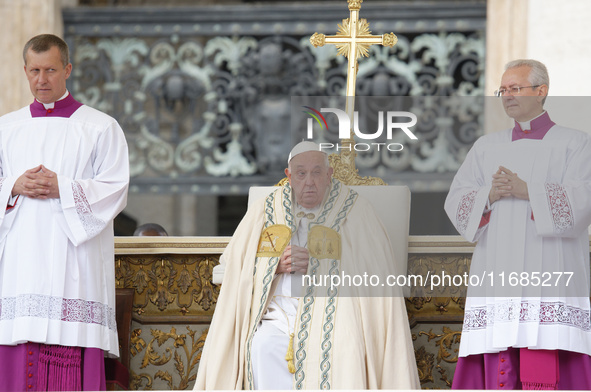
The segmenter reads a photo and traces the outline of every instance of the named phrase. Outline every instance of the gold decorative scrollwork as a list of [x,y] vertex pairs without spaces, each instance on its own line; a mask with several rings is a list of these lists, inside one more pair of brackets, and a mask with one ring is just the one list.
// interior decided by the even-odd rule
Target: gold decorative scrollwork
[[452,385],[452,381],[449,380],[446,373],[446,370],[439,365],[436,366],[436,367],[441,376],[440,379],[441,380],[445,382],[446,386],[450,387],[450,389]]
[[421,310],[426,303],[430,303],[432,299],[431,297],[424,297],[420,296],[422,297],[407,297],[406,300],[408,303],[412,304],[412,307],[417,310]]
[[130,352],[132,356],[133,357],[134,357],[138,354],[146,347],[146,343],[145,342],[141,337],[142,330],[140,329],[136,329],[131,333],[130,342]]
[[116,257],[116,279],[118,288],[129,287],[135,289],[133,308],[138,315],[161,315],[165,314],[196,315],[211,315],[221,287],[211,284],[213,267],[219,263],[219,256],[208,256],[164,255],[151,257],[146,255],[136,256],[129,255]]
[[[130,370],[130,390],[137,390],[142,389],[147,390],[151,390],[153,385],[153,378],[149,374],[145,373],[136,374],[136,373]],[[143,383],[142,379],[146,379],[146,385],[142,385]]]
[[212,258],[205,258],[193,272],[197,288],[192,291],[194,302],[199,304],[202,309],[209,312],[216,302],[219,294],[220,287],[212,284],[212,279],[213,267],[219,263],[219,259],[215,260]]
[[165,371],[160,370],[155,373],[154,377],[157,378],[161,379],[167,382],[168,386],[169,389],[172,390],[174,389],[172,375],[166,371]]
[[[158,378],[166,382],[170,389],[187,389],[191,383],[195,381],[197,366],[201,358],[202,349],[204,345],[208,330],[204,330],[198,337],[197,332],[186,326],[188,334],[177,334],[176,328],[172,327],[170,332],[165,332],[155,329],[151,329],[152,338],[148,344],[140,338],[143,343],[135,346],[140,348],[136,355],[146,347],[144,355],[142,359],[140,368],[143,369],[151,365],[161,367],[173,361],[175,370],[180,379],[179,385],[174,385],[173,375],[167,370],[158,370],[154,375],[154,379]],[[151,388],[153,381],[149,375],[143,373],[132,378],[132,389],[138,389],[141,385],[141,379],[144,378],[149,381],[145,389]],[[172,341],[172,345],[164,348],[162,352],[157,352],[157,347],[162,348],[168,341]],[[190,344],[187,344],[187,337],[191,338]],[[135,336],[139,336],[138,332],[134,331]]]
[[121,259],[117,258],[115,264],[115,280],[116,288],[126,288],[125,281],[126,277],[131,276],[132,272],[128,264],[129,263],[123,263]]
[[[353,151],[349,151],[345,150],[346,147],[342,149],[340,154],[333,154],[329,155],[329,161],[334,170],[333,173],[333,178],[335,178],[347,185],[387,185],[382,179],[375,177],[363,177],[359,176],[358,171],[355,167],[355,159],[356,153]],[[345,139],[342,143],[343,147],[348,143],[350,145],[355,143],[350,139]]]
[[156,305],[160,311],[165,310],[170,303],[174,302],[176,297],[171,290],[174,284],[177,273],[177,270],[173,268],[171,263],[163,259],[153,265],[151,271],[148,272],[148,276],[152,284],[152,288],[148,289],[148,297],[152,303]]
[[417,350],[415,350],[415,355],[417,364],[417,368],[419,375],[419,379],[421,384],[434,381],[432,373],[433,368],[434,364],[434,354],[427,352],[424,346],[422,346]]
[[[409,275],[417,276],[421,276],[424,280],[422,285],[417,284],[417,292],[425,296],[442,297],[465,297],[467,286],[466,288],[464,276],[468,276],[469,270],[469,259],[463,255],[452,255],[447,256],[433,255],[414,255],[409,257],[408,268]],[[447,277],[444,280],[443,276]]]
[[436,297],[435,302],[434,300],[434,305],[437,311],[441,314],[448,311],[447,307],[450,303],[452,298],[448,297]]
[[[344,139],[342,142],[342,147],[340,154],[333,154],[329,155],[329,163],[333,170],[333,177],[346,185],[387,185],[382,179],[375,177],[360,177],[355,165],[355,151],[349,151],[348,150],[350,144],[352,150],[355,142],[351,139]],[[288,180],[286,176],[275,185],[278,186],[283,186]]]
[[449,363],[456,363],[458,359],[458,354],[459,348],[453,350],[455,356],[448,351],[452,349],[452,345],[460,343],[461,331],[455,331],[443,325],[443,334],[435,334],[432,329],[428,332],[420,331],[418,336],[425,335],[428,337],[428,341],[431,341],[432,339],[441,338],[435,341],[435,343],[439,348],[437,356],[437,364],[441,363],[442,360]]
[[409,318],[417,320],[431,321],[443,316],[449,321],[459,322],[463,321],[463,313],[467,288],[463,285],[457,286],[442,283],[432,287],[430,279],[434,276],[441,277],[442,273],[451,276],[463,276],[469,273],[470,259],[464,255],[456,255],[418,254],[409,256],[408,265],[408,276],[422,277],[423,281],[419,280],[411,289],[411,296],[405,298]]

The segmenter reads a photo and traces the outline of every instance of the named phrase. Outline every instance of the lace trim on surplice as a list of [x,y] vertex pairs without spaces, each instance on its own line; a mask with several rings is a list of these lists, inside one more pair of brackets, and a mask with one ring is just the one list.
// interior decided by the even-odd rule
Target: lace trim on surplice
[[0,300],[0,320],[13,320],[25,317],[37,317],[42,319],[57,320],[68,322],[79,322],[87,324],[97,324],[106,327],[116,332],[115,310],[107,305],[99,302],[92,301],[88,301],[81,299],[70,299],[45,295],[35,294],[25,294],[14,297],[5,297]]
[[105,222],[95,216],[88,201],[81,185],[76,181],[72,181],[72,188],[76,211],[84,229],[88,236],[92,237],[101,232],[105,226]]
[[555,233],[559,234],[571,229],[574,225],[574,218],[572,209],[565,189],[562,185],[551,183],[546,183],[545,185],[546,193],[552,217]]
[[542,325],[563,325],[576,328],[585,331],[591,331],[591,327],[590,310],[583,309],[560,302],[519,301],[521,302],[508,302],[466,309],[464,319],[463,330],[467,331],[483,329],[494,326],[497,323],[501,323],[510,322],[518,319],[519,323],[538,322]]
[[475,202],[477,191],[473,191],[461,197],[456,216],[457,226],[459,233],[463,235],[466,231]]

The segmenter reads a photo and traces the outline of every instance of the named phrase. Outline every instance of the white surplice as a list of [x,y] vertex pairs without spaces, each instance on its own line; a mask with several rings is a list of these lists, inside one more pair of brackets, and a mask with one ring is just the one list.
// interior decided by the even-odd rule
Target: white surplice
[[0,203],[7,204],[11,198],[11,191],[17,178],[27,170],[40,164],[57,173],[60,199],[41,200],[19,196],[13,209],[0,208],[0,345],[13,345],[28,341],[71,346],[100,348],[112,355],[119,354],[115,316],[115,295],[113,218],[125,207],[129,177],[127,144],[122,130],[112,117],[86,106],[81,106],[69,117],[32,117],[30,107],[0,117]]
[[[470,242],[478,241],[472,259],[470,274],[485,278],[484,287],[469,287],[459,356],[503,351],[509,347],[527,347],[533,349],[556,349],[591,354],[591,326],[589,296],[589,239],[587,228],[591,222],[591,138],[586,133],[554,125],[542,140],[524,140],[511,141],[511,129],[483,136],[475,143],[455,177],[445,204],[446,211],[459,233]],[[511,170],[527,183],[530,201],[513,198],[505,198],[493,203],[489,223],[481,227],[481,220],[486,207],[493,176],[500,164]],[[551,273],[550,287],[535,286],[535,277],[544,274]],[[571,286],[565,286],[567,275],[563,276],[559,284],[554,284],[560,272],[573,272]],[[530,280],[509,281],[509,273],[522,274]]]

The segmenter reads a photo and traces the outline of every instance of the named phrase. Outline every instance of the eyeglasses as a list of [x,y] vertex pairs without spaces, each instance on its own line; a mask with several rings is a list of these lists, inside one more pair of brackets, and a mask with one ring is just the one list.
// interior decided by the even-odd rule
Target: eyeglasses
[[516,87],[505,88],[501,88],[495,91],[494,90],[494,95],[498,97],[504,96],[508,93],[512,94],[510,95],[515,95],[519,94],[521,89],[528,88],[536,88],[542,86],[540,85],[534,85],[530,86],[526,86],[520,87],[516,86]]

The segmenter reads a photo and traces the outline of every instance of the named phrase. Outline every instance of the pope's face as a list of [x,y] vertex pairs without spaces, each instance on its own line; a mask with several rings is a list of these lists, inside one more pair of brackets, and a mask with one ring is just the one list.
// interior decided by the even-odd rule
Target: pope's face
[[513,95],[509,92],[502,96],[502,100],[504,108],[508,116],[518,121],[528,121],[536,117],[543,112],[543,99],[547,94],[547,85],[542,85],[538,87],[527,87],[532,85],[529,79],[531,68],[527,66],[522,66],[509,69],[503,74],[500,89],[509,89],[513,87],[523,87],[518,94]]
[[27,60],[24,69],[33,95],[39,102],[47,104],[54,102],[63,96],[66,91],[66,81],[71,74],[72,64],[63,65],[58,47],[54,46],[45,52],[37,53],[29,49],[26,55]]
[[290,168],[286,169],[285,172],[294,193],[296,202],[305,208],[313,208],[319,205],[322,201],[331,182],[332,168],[327,166],[325,154],[317,151],[309,151],[297,155],[293,157],[290,163]]

